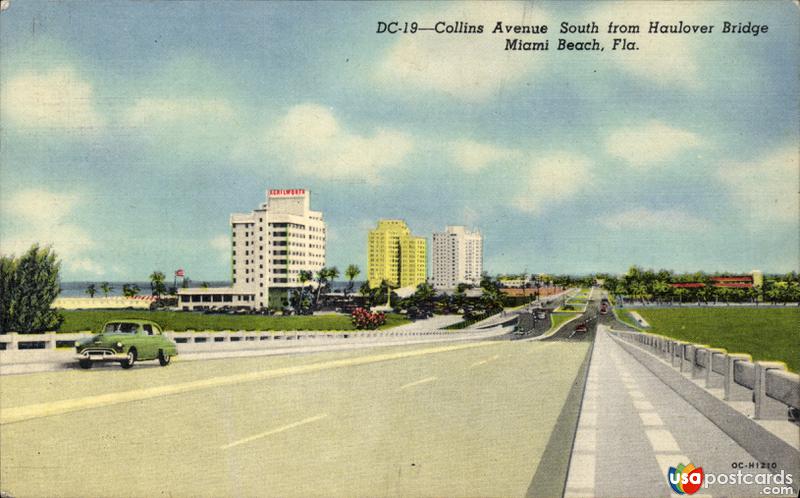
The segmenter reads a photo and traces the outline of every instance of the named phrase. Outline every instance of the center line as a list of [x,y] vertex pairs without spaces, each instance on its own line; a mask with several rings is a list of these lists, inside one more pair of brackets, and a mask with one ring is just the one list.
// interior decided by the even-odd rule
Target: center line
[[499,358],[499,355],[495,355],[491,357],[474,363],[469,367],[472,368],[478,366],[483,365],[491,361],[495,360]]
[[227,444],[220,447],[220,449],[227,449],[250,442],[254,440],[272,435],[303,425],[325,418],[329,415],[326,414],[323,414],[308,418],[268,431],[252,436]]
[[401,390],[422,384],[430,382],[437,380],[437,377],[429,377],[424,379],[423,379],[410,383],[404,385],[400,387],[400,391]]

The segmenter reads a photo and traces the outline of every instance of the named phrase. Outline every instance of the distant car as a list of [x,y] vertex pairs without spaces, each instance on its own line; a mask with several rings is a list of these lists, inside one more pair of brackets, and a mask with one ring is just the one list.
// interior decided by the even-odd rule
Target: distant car
[[575,333],[579,333],[579,334],[588,332],[588,327],[586,323],[587,322],[582,322],[577,325],[575,329]]
[[167,366],[173,356],[177,356],[177,348],[175,343],[163,335],[161,327],[156,323],[148,320],[128,319],[107,321],[101,329],[99,334],[75,344],[78,362],[80,367],[86,369],[90,368],[94,362],[119,362],[122,367],[127,369],[132,367],[135,362],[142,360],[158,360],[161,366]]
[[602,315],[606,315],[608,312],[608,304],[605,302],[604,301],[601,305],[600,310],[600,314]]

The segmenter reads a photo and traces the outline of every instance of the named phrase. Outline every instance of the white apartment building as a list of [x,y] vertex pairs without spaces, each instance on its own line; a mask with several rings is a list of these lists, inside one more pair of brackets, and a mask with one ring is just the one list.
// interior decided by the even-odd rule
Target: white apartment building
[[231,306],[255,308],[282,307],[288,300],[290,290],[301,286],[299,276],[301,269],[314,273],[325,267],[326,249],[326,227],[322,213],[310,210],[310,192],[304,189],[276,189],[267,191],[267,200],[251,213],[233,213],[230,218],[231,230],[232,288],[184,289],[179,290],[179,306],[183,309],[192,309]]
[[447,226],[444,232],[433,233],[432,258],[432,284],[437,289],[453,289],[460,283],[479,285],[483,268],[483,240],[479,231],[469,231],[463,226]]

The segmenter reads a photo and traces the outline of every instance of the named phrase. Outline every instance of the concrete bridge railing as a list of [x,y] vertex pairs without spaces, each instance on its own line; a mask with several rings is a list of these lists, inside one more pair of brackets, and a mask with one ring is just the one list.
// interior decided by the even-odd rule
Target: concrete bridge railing
[[[308,341],[371,340],[379,340],[387,338],[400,338],[429,337],[470,333],[476,331],[462,330],[455,331],[441,330],[394,331],[390,329],[385,331],[358,330],[352,331],[235,331],[230,330],[220,331],[187,331],[183,332],[165,331],[164,335],[175,341],[178,346],[201,344],[224,346],[239,343],[261,344],[265,345],[295,341]],[[91,331],[71,333],[61,333],[49,332],[37,334],[21,334],[13,332],[0,335],[0,351],[37,350],[54,350],[58,348],[73,347],[75,342],[93,336]]]
[[784,362],[754,361],[749,354],[729,353],[724,349],[710,347],[706,345],[694,344],[650,333],[619,331],[610,331],[620,339],[649,351],[662,359],[684,374],[705,384],[706,388],[722,388],[724,393],[723,399],[727,401],[746,401],[754,403],[755,407],[754,415],[756,419],[767,420],[786,420],[789,407],[800,411],[800,375],[787,371]]

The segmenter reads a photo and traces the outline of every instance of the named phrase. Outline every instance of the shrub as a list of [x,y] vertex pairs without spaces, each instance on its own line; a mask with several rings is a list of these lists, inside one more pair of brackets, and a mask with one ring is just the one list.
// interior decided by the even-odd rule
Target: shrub
[[354,326],[358,329],[365,329],[374,330],[386,323],[386,319],[385,314],[380,312],[376,313],[371,312],[361,307],[357,307],[351,314],[351,319]]

